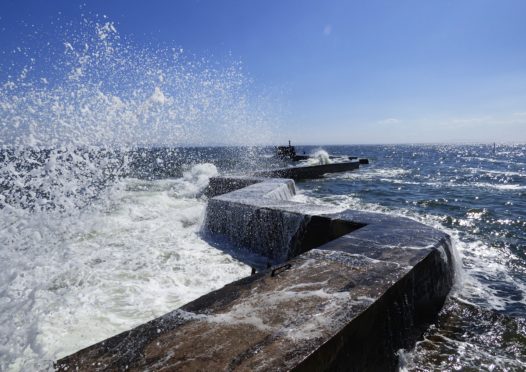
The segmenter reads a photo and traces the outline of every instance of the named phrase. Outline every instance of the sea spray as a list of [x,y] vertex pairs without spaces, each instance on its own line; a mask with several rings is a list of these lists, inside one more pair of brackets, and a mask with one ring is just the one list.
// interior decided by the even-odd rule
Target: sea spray
[[[237,62],[221,64],[186,55],[181,48],[138,47],[121,36],[112,22],[83,20],[79,30],[66,30],[59,47],[46,45],[46,49],[62,51],[39,59],[38,50],[19,71],[3,70],[0,86],[0,283],[0,370],[38,370],[51,368],[53,360],[173,309],[202,294],[248,274],[250,270],[200,239],[198,231],[203,215],[205,201],[195,197],[217,171],[212,164],[200,164],[199,159],[191,159],[192,166],[179,159],[176,173],[185,173],[172,180],[147,181],[133,178],[137,160],[167,146],[172,159],[185,152],[175,147],[208,143],[254,144],[255,132],[259,141],[267,141],[272,131],[253,98],[248,80]],[[160,156],[154,156],[160,168],[171,166]]]
[[315,150],[314,150],[310,153],[308,158],[300,163],[300,165],[308,166],[317,165],[321,165],[333,163],[329,156],[328,152],[322,149],[317,149]]
[[326,164],[330,164],[332,162],[327,151],[321,149],[316,151],[310,156],[313,158],[317,160],[318,164],[322,165]]

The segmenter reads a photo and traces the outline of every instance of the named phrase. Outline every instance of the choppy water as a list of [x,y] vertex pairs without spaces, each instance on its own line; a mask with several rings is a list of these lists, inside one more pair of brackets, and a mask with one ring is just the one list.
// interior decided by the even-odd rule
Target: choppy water
[[[490,145],[398,145],[394,146],[368,146],[324,147],[329,153],[356,155],[370,158],[372,163],[356,172],[328,175],[321,179],[298,183],[302,191],[299,199],[309,202],[324,203],[347,208],[375,211],[410,217],[448,232],[452,237],[462,259],[463,275],[441,315],[438,324],[429,330],[424,340],[418,344],[415,350],[402,352],[405,368],[419,370],[456,370],[460,369],[487,370],[523,370],[526,366],[526,145],[497,145],[495,153]],[[306,148],[311,153],[315,148]]]

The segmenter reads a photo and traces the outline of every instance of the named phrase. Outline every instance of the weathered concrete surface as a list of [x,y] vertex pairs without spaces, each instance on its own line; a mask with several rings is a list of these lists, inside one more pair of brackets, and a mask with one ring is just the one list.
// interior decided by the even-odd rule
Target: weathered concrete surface
[[57,362],[58,370],[234,370],[395,370],[397,361],[396,350],[411,347],[439,311],[452,284],[453,276],[452,254],[448,235],[406,218],[397,218],[381,214],[353,211],[335,213],[328,208],[291,202],[295,184],[290,180],[278,179],[243,181],[230,178],[211,182],[217,187],[231,192],[209,199],[205,229],[214,234],[221,235],[236,244],[271,257],[277,266],[214,291],[166,315],[78,352]]
[[[359,228],[363,225],[349,220],[328,218],[321,215],[333,212],[331,207],[308,205],[289,201],[295,193],[293,180],[281,179],[268,179],[263,182],[258,183],[221,195],[209,200],[207,208],[206,229],[213,234],[224,236],[232,242],[249,250],[267,257],[276,264]],[[233,178],[226,178],[224,183],[233,189],[238,186]],[[215,185],[221,189],[227,187],[214,180]]]
[[282,168],[273,170],[255,172],[252,176],[259,177],[270,177],[289,178],[295,180],[321,178],[326,173],[344,172],[358,169],[360,162],[358,161],[353,161],[351,162],[333,163],[329,164],[309,166],[299,167]]
[[[297,161],[306,160],[311,158],[313,156],[309,155],[296,155],[292,157],[292,160]],[[349,160],[355,160],[359,158],[355,156],[331,156],[333,155],[329,156],[329,159],[338,159],[345,158]]]
[[209,179],[209,183],[208,187],[204,190],[205,195],[210,198],[219,195],[228,193],[251,185],[257,183],[261,182],[265,180],[264,178],[249,177],[230,176],[232,177],[212,177]]

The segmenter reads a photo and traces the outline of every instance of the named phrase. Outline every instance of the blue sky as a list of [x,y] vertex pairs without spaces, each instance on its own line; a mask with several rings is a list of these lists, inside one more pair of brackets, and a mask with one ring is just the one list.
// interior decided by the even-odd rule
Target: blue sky
[[[85,13],[106,15],[115,23],[120,33],[140,44],[161,43],[180,46],[192,53],[221,61],[231,58],[242,61],[246,72],[253,77],[253,90],[268,92],[274,97],[282,128],[277,140],[284,142],[290,138],[294,143],[311,144],[448,142],[526,142],[526,0],[431,1],[269,1],[137,1],[95,0],[79,3],[72,1],[43,1],[3,0],[0,5],[0,51],[6,53],[22,43],[39,43],[47,37],[46,30],[56,27],[58,13],[62,22],[80,20]],[[27,41],[23,36],[35,25],[41,36]]]

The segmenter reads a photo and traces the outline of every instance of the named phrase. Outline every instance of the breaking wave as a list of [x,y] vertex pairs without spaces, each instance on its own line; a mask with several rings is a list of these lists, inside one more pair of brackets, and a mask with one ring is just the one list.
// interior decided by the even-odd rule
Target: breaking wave
[[[270,141],[273,129],[239,62],[212,61],[188,55],[179,47],[139,47],[119,34],[114,23],[104,20],[83,20],[80,25],[61,30],[60,45],[45,45],[46,50],[60,50],[52,54],[20,49],[28,64],[17,70],[2,71],[0,86],[0,239],[3,245],[0,254],[0,370],[38,370],[51,368],[53,360],[171,310],[217,287],[249,274],[249,269],[202,240],[198,234],[205,203],[199,196],[211,176],[217,174],[216,167],[193,158],[189,166],[184,158],[178,159],[176,173],[183,173],[180,177],[155,181],[134,178],[136,166],[143,156],[156,156],[156,149],[169,146],[172,159],[184,154],[180,147],[209,143],[250,145]],[[159,167],[171,167],[160,156],[155,158]]]

